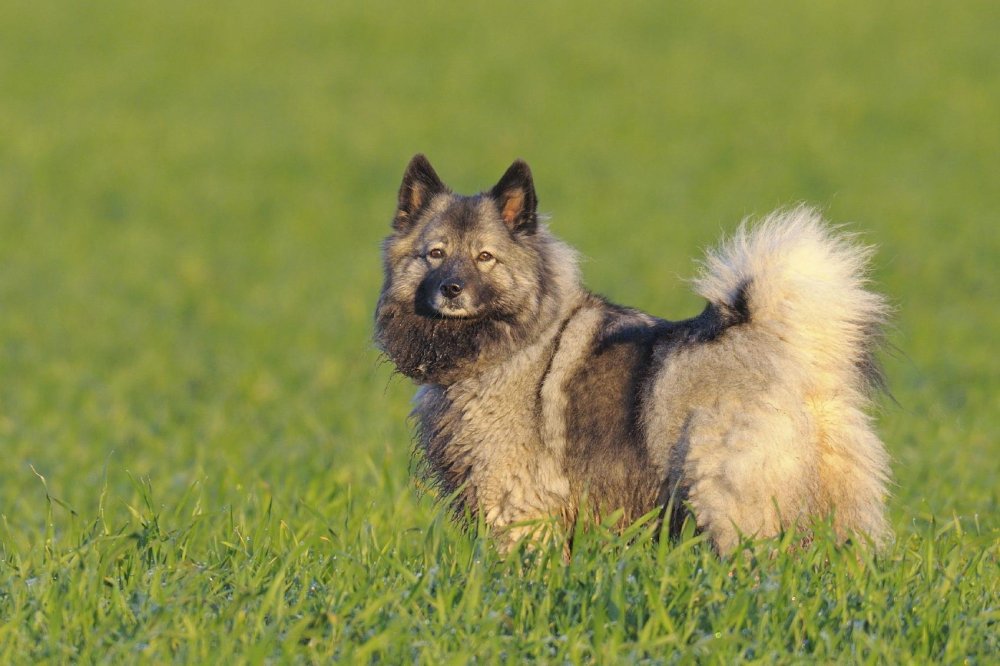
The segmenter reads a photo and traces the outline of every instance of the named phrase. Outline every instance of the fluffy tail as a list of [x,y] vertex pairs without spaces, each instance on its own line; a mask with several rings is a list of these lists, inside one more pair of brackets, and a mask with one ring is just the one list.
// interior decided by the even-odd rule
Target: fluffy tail
[[774,213],[754,225],[743,224],[731,239],[707,255],[701,275],[695,281],[696,291],[725,312],[746,312],[748,331],[769,341],[764,347],[779,355],[783,375],[812,414],[816,429],[817,503],[834,514],[835,525],[844,533],[861,532],[880,542],[889,536],[882,512],[889,476],[887,455],[866,414],[874,389],[883,388],[882,373],[874,355],[879,345],[889,309],[885,298],[867,288],[866,270],[873,249],[858,244],[852,236],[833,230],[814,209],[802,207]]
[[867,267],[873,249],[856,243],[850,235],[835,233],[814,209],[803,207],[773,213],[755,225],[743,224],[731,239],[707,255],[702,273],[694,282],[697,293],[728,311],[746,310],[753,327],[766,330],[788,343],[817,380],[829,378],[838,386],[849,385],[864,389],[882,388],[883,380],[874,353],[880,343],[889,308],[883,296],[867,289]]

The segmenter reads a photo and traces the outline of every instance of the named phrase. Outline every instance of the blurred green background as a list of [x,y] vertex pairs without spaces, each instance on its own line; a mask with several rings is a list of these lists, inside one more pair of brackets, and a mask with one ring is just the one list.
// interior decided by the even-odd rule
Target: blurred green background
[[472,192],[490,186],[516,156],[532,163],[541,200],[555,231],[581,249],[588,284],[612,298],[673,319],[689,316],[700,306],[679,278],[693,275],[693,259],[743,217],[801,201],[812,202],[880,246],[875,277],[899,308],[888,367],[895,399],[879,417],[899,475],[894,514],[994,512],[998,464],[997,275],[1000,197],[1000,53],[994,40],[1000,6],[993,2],[929,5],[916,12],[909,3],[780,3],[760,12],[724,5],[511,3],[482,9],[463,4],[107,2],[94,4],[6,1],[0,8],[0,257],[0,475],[8,519],[31,524],[37,486],[29,462],[74,506],[92,504],[106,467],[150,476],[163,490],[201,475],[222,500],[238,484],[273,483],[292,496],[298,484],[360,483],[376,467],[407,457],[407,381],[389,380],[370,343],[370,318],[380,281],[378,242],[387,230],[402,169],[413,152],[425,151],[452,188]]
[[[0,501],[7,552],[30,558],[46,532],[45,488],[80,516],[108,515],[109,524],[127,520],[138,493],[134,479],[147,479],[158,505],[171,507],[195,486],[201,511],[251,515],[269,503],[288,524],[310,520],[305,504],[329,516],[372,515],[373,530],[385,534],[426,525],[435,509],[408,481],[409,430],[405,421],[412,387],[379,361],[370,341],[372,312],[380,283],[379,241],[387,232],[401,172],[413,152],[425,152],[451,187],[467,193],[491,186],[514,157],[528,160],[553,230],[582,251],[588,285],[613,299],[670,318],[690,317],[701,307],[684,282],[701,251],[745,217],[805,200],[878,245],[874,279],[898,307],[887,366],[895,401],[884,400],[876,417],[896,464],[891,520],[904,534],[914,521],[957,515],[995,528],[1000,470],[997,338],[1000,184],[1000,3],[891,2],[607,3],[192,2],[3,0],[0,13]],[[74,518],[56,506],[56,535]]]

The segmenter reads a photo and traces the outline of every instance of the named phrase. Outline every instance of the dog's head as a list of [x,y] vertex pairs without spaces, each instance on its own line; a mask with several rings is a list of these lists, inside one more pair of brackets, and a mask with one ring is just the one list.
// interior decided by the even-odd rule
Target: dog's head
[[376,314],[376,342],[402,373],[420,381],[449,382],[480,362],[484,362],[536,329],[532,318],[538,317],[547,287],[546,233],[539,234],[536,196],[529,165],[516,160],[492,189],[473,196],[456,195],[442,182],[425,156],[417,154],[404,172],[391,234],[383,244],[385,280]]

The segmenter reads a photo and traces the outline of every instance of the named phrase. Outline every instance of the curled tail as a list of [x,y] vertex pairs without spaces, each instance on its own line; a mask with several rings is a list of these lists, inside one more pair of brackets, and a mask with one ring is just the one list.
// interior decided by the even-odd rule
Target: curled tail
[[857,244],[849,234],[835,233],[814,209],[802,206],[790,210],[773,213],[755,225],[743,224],[732,238],[706,256],[702,273],[695,281],[696,292],[725,311],[746,311],[750,325],[773,334],[784,341],[816,382],[830,381],[837,387],[851,386],[864,392],[883,387],[882,373],[873,355],[882,340],[889,308],[883,296],[867,288],[866,272],[873,248]]
[[[779,460],[795,460],[799,466],[789,478],[801,483],[800,499],[786,501],[789,514],[808,504],[813,512],[832,513],[836,529],[845,537],[861,533],[881,544],[890,538],[883,511],[889,480],[888,456],[866,413],[875,389],[883,387],[882,374],[874,356],[890,309],[884,297],[868,288],[866,273],[872,250],[830,227],[813,208],[799,207],[771,214],[757,224],[743,224],[732,238],[708,254],[694,288],[721,312],[741,313],[740,334],[733,333],[734,354],[746,354],[746,363],[764,361],[775,370],[776,390],[788,399],[768,398],[807,426],[798,427],[787,445],[778,445],[777,427],[761,425],[755,435],[747,434],[748,444],[718,469],[736,470],[735,460],[744,455],[773,471],[772,485],[783,485]],[[745,403],[769,415],[762,402]],[[701,496],[710,510],[711,494],[704,491]],[[729,519],[737,512],[726,506]]]

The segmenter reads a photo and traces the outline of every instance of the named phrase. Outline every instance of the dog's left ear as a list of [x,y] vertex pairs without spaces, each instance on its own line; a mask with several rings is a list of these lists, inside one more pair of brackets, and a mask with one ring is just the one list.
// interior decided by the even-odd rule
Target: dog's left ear
[[537,228],[537,199],[529,166],[523,160],[516,160],[508,169],[489,193],[495,202],[504,222],[512,232],[531,235]]

